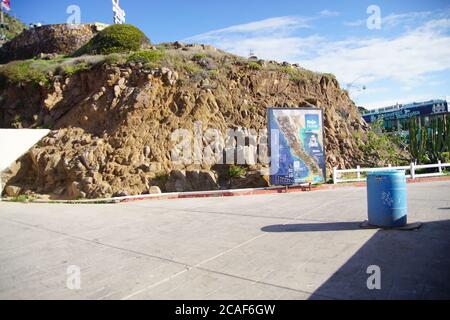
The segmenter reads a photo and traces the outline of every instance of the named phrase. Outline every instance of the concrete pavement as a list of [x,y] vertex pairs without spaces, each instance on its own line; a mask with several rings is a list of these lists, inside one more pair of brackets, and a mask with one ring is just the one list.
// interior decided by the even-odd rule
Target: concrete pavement
[[[358,224],[367,218],[365,188],[344,188],[306,193],[279,194],[241,197],[144,201],[114,205],[19,204],[11,203],[0,203],[0,299],[353,299],[415,299],[450,299],[450,181],[408,185],[409,221],[424,221],[424,225],[419,231],[395,231],[361,230]],[[367,267],[377,265],[381,270],[381,290],[367,290]],[[69,266],[77,266],[80,270],[80,290],[70,290],[67,285],[74,276],[67,272]]]

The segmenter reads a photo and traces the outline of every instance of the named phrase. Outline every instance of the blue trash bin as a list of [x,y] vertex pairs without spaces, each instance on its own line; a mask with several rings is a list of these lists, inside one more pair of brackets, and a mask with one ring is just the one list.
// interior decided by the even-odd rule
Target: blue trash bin
[[393,171],[373,172],[368,174],[367,182],[368,208],[369,224],[374,226],[383,227],[404,227],[407,223],[407,215],[408,211],[407,206],[407,188],[405,171]]

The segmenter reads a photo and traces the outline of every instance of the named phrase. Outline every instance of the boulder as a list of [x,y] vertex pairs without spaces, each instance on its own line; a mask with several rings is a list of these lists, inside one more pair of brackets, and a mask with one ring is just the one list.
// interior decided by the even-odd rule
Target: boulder
[[81,190],[80,189],[80,184],[77,182],[73,182],[67,187],[66,192],[67,196],[71,199],[76,199],[83,198],[83,194]]
[[186,178],[186,171],[175,170],[170,173],[170,174],[167,182],[165,187],[168,192],[180,192],[193,191]]
[[113,194],[114,199],[115,198],[122,197],[127,197],[131,195],[125,191],[120,191]]
[[6,186],[4,190],[4,194],[9,197],[15,197],[20,195],[21,189],[20,187],[9,185],[10,186]]
[[205,57],[207,58],[203,58],[198,61],[198,64],[204,68],[208,70],[214,70],[218,68],[218,66],[216,62],[211,58]]
[[150,187],[148,192],[150,193],[148,194],[160,194],[162,193],[160,188],[157,186],[152,186],[153,187]]
[[218,190],[217,176],[211,171],[187,171],[176,170],[172,171],[166,184],[166,190],[169,192],[182,192],[197,191]]
[[230,184],[231,189],[257,188],[262,188],[271,186],[270,185],[269,178],[261,175],[260,172],[249,172],[245,177],[241,178],[233,178],[231,181],[231,186]]

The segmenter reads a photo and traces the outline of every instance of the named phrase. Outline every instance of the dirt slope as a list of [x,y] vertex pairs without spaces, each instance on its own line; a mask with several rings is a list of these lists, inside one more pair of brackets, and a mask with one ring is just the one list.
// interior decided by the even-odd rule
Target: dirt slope
[[301,107],[317,106],[325,110],[327,167],[329,174],[334,166],[342,168],[363,164],[363,155],[357,145],[355,134],[364,137],[366,125],[352,101],[333,76],[313,73],[295,66],[268,61],[244,59],[204,45],[165,44],[164,57],[158,64],[129,63],[105,61],[94,65],[89,69],[63,76],[50,75],[50,82],[46,84],[26,83],[8,83],[2,87],[0,105],[0,127],[47,127],[54,130],[11,169],[8,185],[17,187],[17,192],[28,194],[49,194],[55,198],[93,198],[114,195],[151,193],[157,185],[164,191],[180,191],[214,189],[228,187],[247,187],[267,185],[267,181],[258,171],[262,166],[249,166],[246,177],[229,182],[226,176],[227,167],[212,164],[194,165],[176,165],[171,160],[171,152],[175,144],[170,140],[170,133],[179,128],[193,130],[195,122],[202,121],[203,129],[216,128],[223,132],[228,128],[264,129],[267,125],[267,106]]

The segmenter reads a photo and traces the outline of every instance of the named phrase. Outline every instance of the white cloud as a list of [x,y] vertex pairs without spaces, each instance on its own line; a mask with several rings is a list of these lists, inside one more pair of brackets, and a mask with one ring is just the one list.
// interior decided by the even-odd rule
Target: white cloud
[[[425,19],[430,18],[434,13],[430,11],[423,11],[421,12],[413,12],[398,14],[393,13],[386,16],[381,15],[381,28],[386,29],[390,29],[398,26],[409,27],[412,25],[417,25],[417,23],[423,22]],[[350,27],[360,27],[366,25],[367,19],[360,19],[353,21],[345,21],[343,24]]]
[[220,48],[238,55],[247,56],[251,52],[261,58],[279,60],[285,61],[294,60],[300,55],[306,54],[308,48],[314,48],[320,40],[314,36],[303,38],[300,43],[298,38],[290,36],[295,30],[303,28],[310,28],[309,22],[315,18],[285,16],[283,17],[277,17],[221,29],[212,31],[184,39],[185,42],[208,43],[215,45]]
[[[307,18],[285,17],[278,17],[209,32],[187,39],[188,41],[209,43],[236,54],[246,56],[251,50],[260,58],[294,62],[316,71],[334,73],[343,84],[352,82],[357,79],[366,84],[384,79],[396,80],[405,85],[410,85],[419,81],[428,73],[442,71],[450,69],[450,18],[431,20],[414,29],[392,38],[351,38],[339,41],[331,41],[318,35],[303,37],[295,35],[294,30],[301,27],[308,27]],[[390,23],[394,23],[397,18],[392,18]]]
[[242,24],[208,32],[185,39],[185,41],[191,42],[214,41],[219,41],[242,36],[247,38],[250,36],[256,36],[259,34],[268,34],[266,33],[275,34],[286,34],[300,28],[310,28],[309,22],[311,18],[306,18],[290,16],[285,16],[281,17],[278,17]]
[[418,83],[428,73],[450,70],[450,36],[444,33],[450,28],[450,19],[442,19],[440,20],[433,20],[414,30],[391,39],[382,38],[368,39],[353,39],[348,41],[323,44],[317,50],[317,56],[303,61],[305,67],[318,71],[335,73],[343,82],[348,83],[360,78],[360,82],[365,83],[384,79],[397,80],[404,84]]
[[395,27],[401,25],[408,25],[415,24],[418,22],[430,17],[432,14],[432,12],[428,11],[424,12],[413,12],[401,14],[391,14],[385,17],[382,17],[382,28],[385,27],[390,28]]
[[330,17],[335,17],[340,15],[340,13],[336,11],[331,11],[326,9],[326,10],[321,11],[320,14],[321,16]]
[[[278,17],[208,32],[191,38],[186,41],[208,43],[230,52],[246,57],[251,51],[260,58],[298,63],[304,67],[315,71],[334,73],[344,89],[349,82],[367,86],[367,91],[353,95],[357,99],[363,96],[367,102],[367,96],[376,97],[383,88],[383,82],[390,89],[394,86],[399,90],[385,90],[391,92],[398,92],[399,96],[408,96],[404,102],[432,98],[420,90],[422,83],[427,83],[433,73],[450,71],[450,15],[446,12],[430,15],[433,19],[424,20],[413,28],[409,27],[399,34],[373,38],[363,37],[346,38],[342,40],[331,39],[318,35],[309,23],[316,18]],[[428,13],[421,12],[416,14],[392,15],[386,17],[387,24],[394,26],[405,23],[414,17],[425,19]],[[370,104],[368,107],[399,103],[393,99]],[[299,36],[298,28],[307,28],[311,34],[307,36]],[[378,93],[370,91],[371,85],[376,86]],[[449,82],[449,78],[433,80]]]
[[354,27],[359,27],[365,25],[367,20],[363,19],[359,19],[361,20],[350,21],[346,21],[343,23],[345,26]]

